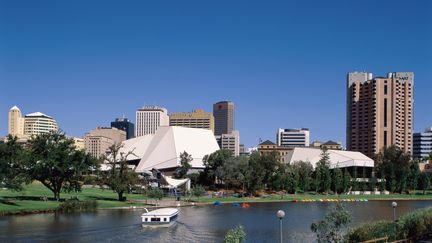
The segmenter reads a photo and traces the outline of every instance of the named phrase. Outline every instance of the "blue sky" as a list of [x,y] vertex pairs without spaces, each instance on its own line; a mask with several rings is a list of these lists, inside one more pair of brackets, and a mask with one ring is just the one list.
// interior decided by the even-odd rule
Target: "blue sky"
[[432,1],[423,0],[413,1],[380,0],[350,1],[139,1],[8,1],[0,0],[0,135],[7,134],[7,111],[14,105],[18,105],[24,114],[39,111],[55,117],[63,130],[70,135],[83,136],[85,132],[97,126],[108,126],[110,121],[123,115],[135,120],[135,110],[144,105],[158,105],[166,107],[170,112],[189,111],[199,107],[211,112],[213,102],[231,99],[236,105],[236,128],[240,130],[242,142],[249,146],[257,145],[259,138],[275,140],[276,128],[310,127],[312,139],[345,141],[345,78],[348,71],[367,71],[381,76],[394,71],[415,71],[415,86],[414,123],[416,132],[432,125],[431,89],[432,85]]

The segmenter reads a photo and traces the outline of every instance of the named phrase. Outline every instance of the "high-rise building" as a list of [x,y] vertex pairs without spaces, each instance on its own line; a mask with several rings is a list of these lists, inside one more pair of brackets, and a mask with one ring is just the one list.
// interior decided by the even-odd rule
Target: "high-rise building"
[[98,127],[85,135],[84,139],[84,143],[86,152],[92,155],[97,158],[100,158],[107,153],[105,152],[114,144],[118,144],[125,140],[126,140],[126,132],[122,130],[116,128],[102,127]]
[[24,135],[24,119],[20,110],[17,106],[15,106],[11,108],[8,115],[8,134],[12,135],[13,136],[20,136]]
[[413,136],[413,158],[416,159],[423,159],[429,157],[429,156],[432,152],[432,127],[426,129],[423,133],[414,133]]
[[309,129],[305,128],[297,129],[285,129],[279,128],[276,135],[277,146],[282,147],[308,147],[310,142],[309,143],[310,137],[310,133]]
[[115,121],[111,122],[111,126],[112,128],[116,128],[120,130],[122,130],[126,132],[126,139],[129,139],[134,138],[135,134],[135,125],[126,118],[124,117],[122,118],[116,118]]
[[51,117],[40,112],[34,112],[36,113],[27,114],[24,119],[25,119],[24,124],[24,134],[29,136],[34,135],[38,135],[44,133],[48,133],[53,131],[57,131],[58,129],[57,123],[55,119]]
[[167,109],[161,107],[155,106],[144,106],[136,111],[136,128],[135,135],[136,137],[143,136],[149,134],[155,134],[157,130],[160,126],[169,126],[169,118],[168,114]]
[[222,101],[213,105],[213,114],[215,121],[215,130],[214,134],[216,135],[229,134],[233,131],[235,130],[235,107],[233,102],[227,101]]
[[234,156],[239,156],[240,152],[240,136],[239,131],[233,131],[229,134],[215,135],[217,136],[215,136],[220,148],[230,150]]
[[212,113],[206,112],[202,109],[198,109],[191,112],[183,112],[171,113],[169,116],[170,126],[179,126],[193,128],[199,128],[211,130],[214,132],[214,118]]
[[411,153],[412,149],[412,137],[413,121],[412,117],[413,107],[413,96],[414,74],[411,72],[403,72],[389,73],[387,77],[380,77],[372,78],[372,73],[358,72],[348,73],[347,82],[347,149],[353,151],[360,151],[371,158],[383,148],[391,145],[395,145],[405,152]]

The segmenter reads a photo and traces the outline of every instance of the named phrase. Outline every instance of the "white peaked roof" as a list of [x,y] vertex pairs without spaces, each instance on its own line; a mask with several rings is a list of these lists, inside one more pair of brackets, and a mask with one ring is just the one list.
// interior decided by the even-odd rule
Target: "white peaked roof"
[[33,113],[27,114],[26,117],[42,117],[53,118],[43,113],[39,112],[35,112]]
[[141,157],[141,159],[136,169],[136,172],[145,172],[154,169],[163,169],[174,168],[180,166],[180,153],[186,152],[191,155],[193,159],[191,162],[192,168],[204,168],[203,161],[204,156],[208,155],[220,149],[211,130],[204,129],[190,128],[173,126],[171,127],[159,127],[157,131],[154,135],[147,135],[132,139],[123,142],[124,146],[121,151],[126,152],[134,149],[134,153],[138,156],[129,156],[127,160],[134,160]]
[[[329,157],[330,161],[330,167],[333,168],[339,167],[340,168],[355,166],[362,167],[374,167],[374,161],[370,158],[363,154],[359,152],[348,151],[334,150],[328,150]],[[292,163],[298,161],[309,161],[315,169],[317,163],[321,158],[322,150],[314,148],[295,148],[291,151],[289,151],[285,158],[285,163]]]
[[20,111],[20,110],[17,106],[13,106],[10,110],[16,110]]

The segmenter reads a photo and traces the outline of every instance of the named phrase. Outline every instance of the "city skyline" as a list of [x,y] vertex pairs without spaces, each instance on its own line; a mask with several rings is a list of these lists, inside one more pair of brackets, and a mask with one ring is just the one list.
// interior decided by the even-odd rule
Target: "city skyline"
[[[193,2],[175,3],[172,9],[161,3],[134,3],[118,9],[116,4],[108,1],[103,5],[89,2],[84,10],[82,2],[49,5],[30,3],[24,8],[13,2],[0,4],[0,32],[5,38],[0,39],[0,78],[2,93],[0,100],[0,137],[7,134],[7,113],[15,104],[22,109],[24,115],[37,110],[55,117],[60,128],[72,136],[81,137],[96,126],[108,126],[113,119],[124,115],[134,122],[135,110],[144,105],[159,105],[167,108],[169,112],[188,112],[198,107],[211,112],[213,103],[224,100],[233,101],[236,105],[236,128],[241,134],[241,142],[248,147],[257,145],[260,139],[274,141],[274,131],[280,127],[309,127],[312,140],[336,140],[345,144],[346,110],[346,73],[357,71],[364,71],[384,76],[389,72],[414,72],[416,79],[414,87],[414,132],[420,132],[431,125],[431,109],[430,102],[432,54],[431,40],[432,18],[429,13],[432,3],[426,1],[411,3],[404,1],[367,1],[357,4],[336,1],[332,3],[276,3],[272,5],[250,1],[246,10],[241,3],[201,3]],[[162,12],[152,13],[152,9],[166,9]],[[395,17],[395,13],[403,13],[403,17]],[[365,14],[380,17],[368,18]]]

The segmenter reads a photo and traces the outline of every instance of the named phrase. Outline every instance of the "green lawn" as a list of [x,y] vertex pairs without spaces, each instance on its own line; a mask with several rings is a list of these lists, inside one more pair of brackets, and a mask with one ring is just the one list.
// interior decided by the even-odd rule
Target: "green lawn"
[[[19,192],[9,191],[11,190],[0,189],[0,215],[6,213],[39,211],[46,210],[52,210],[58,207],[60,203],[52,200],[53,195],[51,191],[39,183],[36,182],[26,186],[24,190]],[[119,202],[117,194],[110,190],[104,190],[97,188],[86,188],[78,193],[61,193],[61,199],[68,199],[72,197],[77,197],[81,200],[97,200],[100,208],[126,207],[131,206],[142,206],[142,203],[132,202],[135,200],[143,200],[147,199],[143,195],[135,194],[124,194],[127,198],[127,202]],[[48,201],[43,200],[44,196],[48,197]]]
[[232,197],[212,198],[208,197],[199,197],[201,198],[193,197],[191,199],[192,201],[202,203],[212,203],[218,201],[223,203],[240,202],[269,202],[288,201],[292,201],[299,200],[297,201],[308,200],[333,199],[357,199],[380,200],[432,200],[432,191],[428,191],[425,195],[421,194],[423,193],[419,191],[414,194],[409,195],[407,194],[376,195],[327,195],[315,194],[317,195],[307,193],[303,194],[295,194],[283,195],[283,198],[279,195],[275,195],[264,197],[251,197],[253,198],[246,197],[242,198]]

